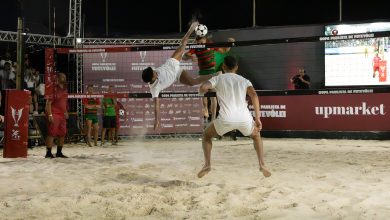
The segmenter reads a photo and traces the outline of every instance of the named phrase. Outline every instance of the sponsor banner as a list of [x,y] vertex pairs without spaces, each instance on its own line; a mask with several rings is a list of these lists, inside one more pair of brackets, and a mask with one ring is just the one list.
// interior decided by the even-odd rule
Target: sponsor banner
[[[113,86],[113,91],[118,94],[117,100],[122,103],[124,116],[120,121],[120,135],[147,134],[197,133],[203,132],[202,107],[201,100],[196,87],[185,86],[179,83],[175,83],[163,91],[161,95],[165,97],[160,98],[160,125],[161,127],[158,131],[154,131],[154,104],[152,99],[144,96],[140,98],[139,94],[150,94],[149,85],[142,82],[141,76],[142,70],[150,66],[155,69],[165,63],[168,58],[172,55],[173,51],[148,51],[118,52],[121,50],[94,50],[92,48],[83,48],[88,52],[93,50],[96,53],[87,53],[83,55],[83,82],[86,86],[92,83],[99,99],[111,94],[104,94],[109,85]],[[191,62],[181,62],[181,68],[194,76],[197,76],[198,64]],[[70,94],[70,98],[83,98],[86,94]],[[129,94],[136,94],[133,96],[129,97]],[[115,46],[120,49],[123,46]]]
[[[390,130],[390,94],[384,93],[374,93],[372,94],[351,94],[329,95],[305,95],[283,96],[266,96],[260,97],[261,109],[261,118],[263,125],[263,130],[307,130],[330,131],[386,131]],[[253,110],[252,105],[249,109]]]
[[25,90],[4,90],[3,96],[5,99],[5,115],[4,117],[5,121],[4,136],[5,138],[3,152],[3,158],[27,157],[28,134],[29,112],[29,104],[30,92]]

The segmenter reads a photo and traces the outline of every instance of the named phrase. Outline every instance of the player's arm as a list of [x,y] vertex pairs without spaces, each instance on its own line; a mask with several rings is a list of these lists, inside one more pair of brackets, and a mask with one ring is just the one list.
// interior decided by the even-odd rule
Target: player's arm
[[[217,50],[221,53],[228,53],[230,51],[231,47],[225,47],[223,48],[218,48]],[[229,43],[235,42],[235,39],[231,37],[227,39],[227,42],[231,42]]]
[[199,94],[204,94],[206,93],[213,88],[212,84],[208,81],[207,81],[203,83],[202,83],[200,87],[199,88]]
[[100,99],[96,99],[96,104],[93,106],[96,108],[101,108],[101,104]]
[[51,100],[47,100],[46,103],[45,109],[48,117],[49,122],[52,123],[53,119],[52,110],[51,106],[52,102]]
[[186,46],[188,42],[190,36],[194,30],[195,28],[199,23],[197,22],[193,22],[190,27],[189,29],[182,39],[181,42],[180,46],[178,47],[171,57],[172,58],[173,58],[180,61],[181,60]]
[[157,130],[159,128],[160,124],[160,102],[158,97],[154,97],[156,98],[153,98],[155,111],[155,119],[154,130]]
[[261,130],[262,126],[260,119],[260,106],[258,97],[256,92],[252,85],[247,88],[247,94],[251,99],[252,104],[254,108],[255,116],[255,122],[257,127]]
[[303,83],[310,85],[310,78],[309,81],[305,80],[302,76],[300,78]]
[[185,52],[187,53],[184,53],[183,57],[181,58],[186,61],[186,60],[193,59],[193,55],[189,52]]

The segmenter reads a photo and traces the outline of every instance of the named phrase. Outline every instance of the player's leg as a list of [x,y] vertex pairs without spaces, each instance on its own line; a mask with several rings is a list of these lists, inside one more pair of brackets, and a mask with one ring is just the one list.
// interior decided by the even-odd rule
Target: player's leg
[[211,107],[210,105],[211,111],[211,121],[214,121],[216,119],[217,105],[217,99],[216,97],[212,97],[210,98],[211,102]]
[[91,120],[87,118],[86,119],[87,135],[87,143],[89,147],[93,147],[92,146],[90,142],[91,142],[91,134],[92,124],[92,120]]
[[45,157],[46,158],[54,158],[54,156],[51,151],[53,145],[54,139],[54,137],[52,136],[47,136],[46,141],[47,151]]
[[205,122],[207,122],[209,117],[208,106],[208,99],[207,97],[203,97],[202,100],[202,108],[203,116],[205,120]]
[[198,177],[200,178],[207,174],[211,169],[211,156],[212,142],[212,138],[218,135],[218,134],[215,128],[214,123],[211,123],[205,130],[203,133],[202,144],[204,155],[205,163],[203,167],[199,173],[198,172]]
[[[107,130],[105,127],[106,126],[103,126],[101,136],[101,146],[104,146],[105,142],[105,137]],[[109,135],[110,137],[110,132]]]
[[199,76],[195,78],[190,75],[187,71],[183,70],[181,73],[180,78],[179,77],[180,83],[181,83],[185,85],[191,86],[198,85],[212,78],[212,77],[217,75],[217,73],[213,74],[205,75],[199,75]]
[[98,133],[99,129],[98,126],[98,122],[94,122],[96,123],[93,123],[94,137],[94,145],[97,146],[98,137]]
[[60,129],[58,135],[58,144],[57,148],[56,157],[67,158],[69,158],[63,154],[62,151],[65,141],[65,137],[67,133],[67,127],[66,123],[67,123],[65,118],[63,118],[59,119],[60,122],[59,127]]
[[255,150],[257,154],[259,164],[259,168],[265,177],[267,177],[271,176],[271,173],[265,165],[264,158],[263,144],[261,136],[259,130],[255,128],[252,133],[251,137],[253,140]]

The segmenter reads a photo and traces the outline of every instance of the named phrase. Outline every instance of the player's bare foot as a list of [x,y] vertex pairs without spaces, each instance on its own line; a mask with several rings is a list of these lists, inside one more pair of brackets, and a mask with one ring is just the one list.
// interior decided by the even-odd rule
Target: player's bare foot
[[197,178],[202,178],[204,176],[209,172],[211,171],[211,167],[209,166],[203,166],[203,167],[200,172],[199,172],[197,176],[199,177]]
[[262,166],[262,168],[261,166],[259,170],[263,173],[263,175],[266,177],[270,177],[271,176],[271,172],[268,170],[269,169],[264,166]]
[[205,118],[209,118],[209,115],[208,110],[209,109],[205,108],[201,111],[203,111],[203,117]]

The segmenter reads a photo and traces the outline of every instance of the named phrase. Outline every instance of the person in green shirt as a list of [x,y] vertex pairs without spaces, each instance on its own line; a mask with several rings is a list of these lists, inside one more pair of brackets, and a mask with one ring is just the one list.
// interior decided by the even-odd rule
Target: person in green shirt
[[[230,48],[199,48],[197,49],[191,49],[183,55],[182,59],[187,60],[192,59],[193,61],[197,61],[199,69],[199,75],[205,75],[214,74],[217,72],[223,72],[222,65],[224,61],[224,57],[229,54]],[[217,101],[216,97],[210,97],[211,119],[212,122],[216,118],[217,108]],[[202,98],[203,112],[203,116],[207,122],[209,117],[208,102],[208,97]],[[195,39],[197,44],[203,44],[212,43],[212,40],[207,37],[208,36],[200,37],[199,36]],[[228,42],[235,42],[235,38],[228,38]]]
[[[116,143],[113,139],[113,138],[115,134],[116,122],[117,113],[116,115],[116,104],[117,106],[116,98],[106,97],[103,100],[102,104],[103,110],[103,127],[101,137],[101,146],[104,146],[105,142],[105,137],[107,129],[108,131],[108,136],[110,142],[111,140],[114,146]],[[112,94],[112,86],[108,86],[107,92],[108,94]]]

